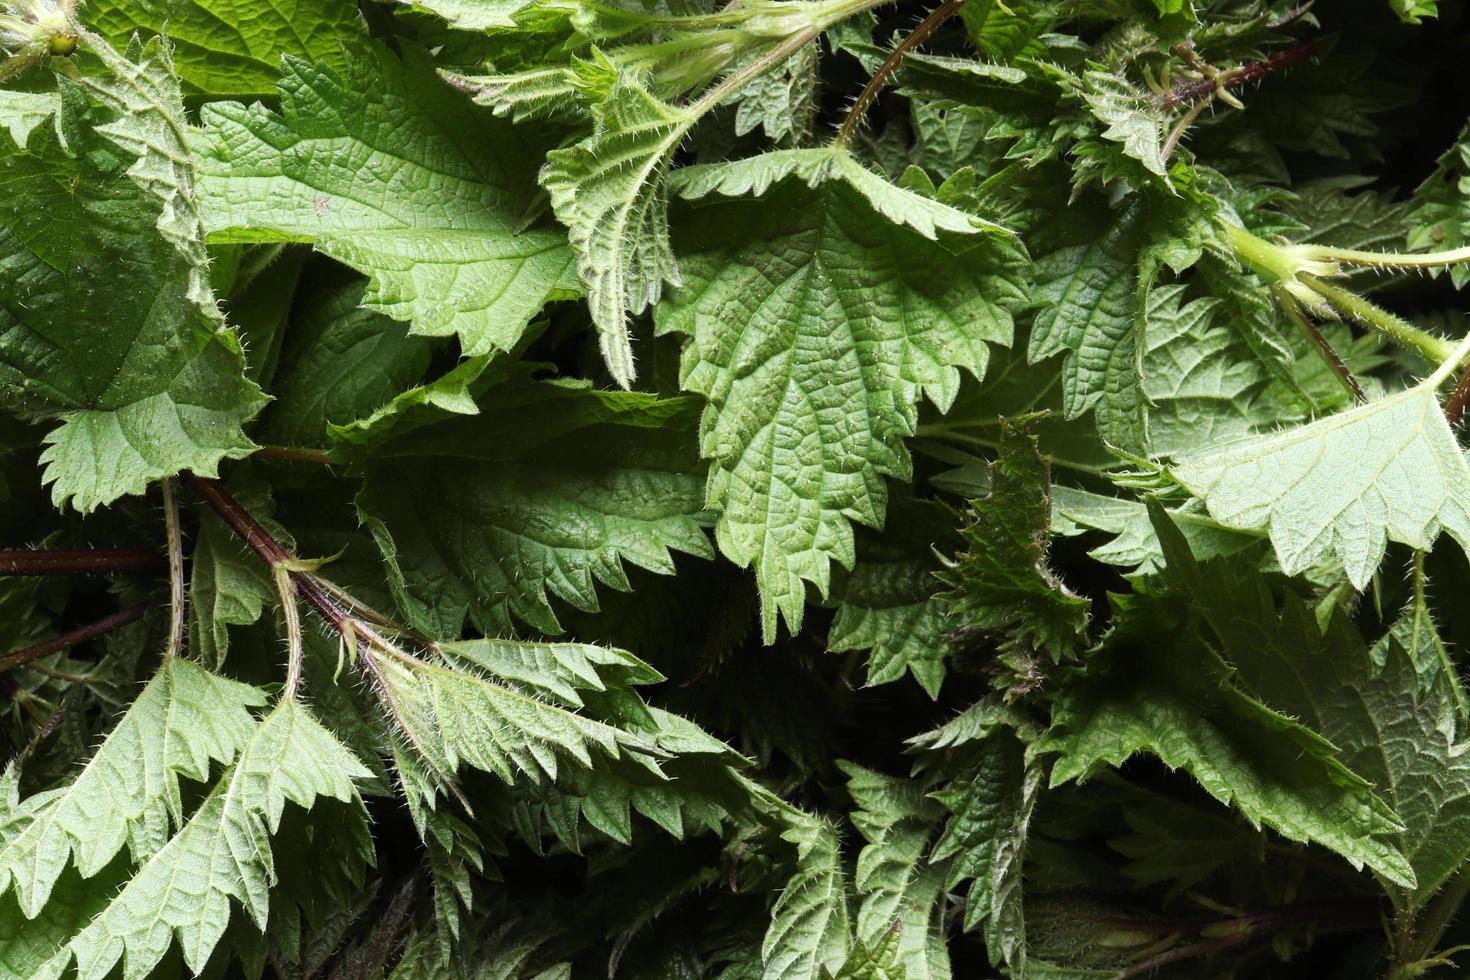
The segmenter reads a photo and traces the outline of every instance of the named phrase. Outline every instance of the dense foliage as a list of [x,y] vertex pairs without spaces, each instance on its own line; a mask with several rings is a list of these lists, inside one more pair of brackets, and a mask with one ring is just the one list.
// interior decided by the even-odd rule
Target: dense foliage
[[172,977],[829,980],[1186,977],[1413,978],[1470,961],[1470,713],[1460,648],[1470,641],[1470,474],[1459,433],[1470,390],[1463,287],[1470,278],[1470,12],[1424,0],[404,0],[9,0],[0,20],[0,572],[0,686],[7,765],[0,780],[0,975],[22,978]]

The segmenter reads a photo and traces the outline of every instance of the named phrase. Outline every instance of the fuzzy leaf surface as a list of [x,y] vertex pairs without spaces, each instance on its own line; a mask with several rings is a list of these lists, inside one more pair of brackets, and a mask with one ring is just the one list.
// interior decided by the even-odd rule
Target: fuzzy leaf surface
[[438,422],[387,443],[374,455],[358,505],[384,552],[392,585],[413,622],[439,636],[457,636],[466,614],[490,632],[503,632],[517,619],[551,634],[560,630],[550,595],[588,612],[598,608],[596,583],[625,591],[630,588],[622,562],[665,574],[674,572],[672,551],[713,557],[703,525],[702,483],[694,455],[692,406],[685,400],[660,400],[643,394],[604,392],[569,383],[519,381],[494,390],[479,402],[477,414]]
[[773,642],[780,616],[794,632],[801,624],[807,582],[826,594],[833,560],[850,567],[854,561],[853,520],[879,527],[886,501],[885,476],[908,478],[911,463],[902,438],[913,433],[921,395],[946,408],[957,395],[962,370],[981,376],[989,359],[989,344],[1008,345],[1012,335],[1011,309],[1019,304],[1014,248],[997,235],[947,246],[888,223],[843,184],[829,183],[814,191],[786,185],[760,201],[714,204],[700,211],[699,229],[684,244],[686,283],[659,311],[659,330],[689,335],[682,368],[683,385],[710,400],[701,428],[701,452],[712,461],[707,503],[721,512],[716,531],[723,554],[742,566],[754,565],[762,597],[763,635]]
[[547,300],[577,296],[570,251],[561,232],[541,227],[522,228],[527,201],[533,190],[540,148],[526,133],[481,111],[439,81],[423,55],[410,51],[400,59],[378,47],[360,49],[347,73],[289,58],[279,85],[280,114],[257,104],[211,103],[201,112],[205,131],[195,141],[201,161],[201,199],[212,242],[306,242],[370,277],[364,305],[411,324],[415,334],[458,337],[466,355],[511,350]]
[[349,59],[344,44],[363,33],[354,5],[338,0],[138,0],[91,0],[80,8],[85,23],[122,49],[134,33],[166,33],[174,49],[174,56],[186,93],[231,97],[267,95],[273,92],[283,54],[325,62],[335,70],[346,68]]
[[163,666],[118,721],[106,739],[69,784],[18,800],[16,784],[9,779],[0,824],[0,890],[13,889],[21,910],[31,919],[41,912],[64,869],[73,861],[83,877],[97,875],[126,844],[135,860],[147,858],[163,847],[182,812],[179,778],[203,782],[209,775],[211,764],[231,764],[249,737],[254,723],[248,709],[264,703],[256,688],[212,674],[185,660],[176,659]]
[[26,149],[0,138],[0,177],[6,185],[0,220],[0,393],[7,402],[28,412],[61,416],[42,459],[56,504],[70,503],[83,513],[144,490],[148,483],[187,469],[212,476],[221,460],[246,455],[254,448],[240,428],[265,402],[259,390],[244,377],[241,347],[214,304],[198,214],[193,160],[182,142],[183,106],[166,47],[154,40],[134,62],[99,47],[110,75],[87,80],[87,88],[107,109],[93,108],[85,121],[75,99],[65,111],[77,144],[68,153],[49,126],[32,133]]
[[1329,557],[1341,562],[1354,586],[1364,588],[1382,559],[1388,540],[1427,550],[1443,529],[1465,547],[1470,547],[1470,468],[1441,410],[1434,384],[1427,382],[1368,404],[1297,428],[1227,444],[1183,459],[1173,471],[1176,479],[1204,502],[1212,517],[1230,529],[1267,531],[1283,570],[1294,575]]
[[124,978],[132,980],[148,976],[177,936],[186,964],[198,974],[222,936],[230,919],[233,898],[263,930],[269,910],[269,890],[275,879],[270,838],[279,827],[286,801],[308,810],[322,797],[350,803],[356,799],[354,781],[370,774],[304,707],[283,700],[255,728],[234,766],[219,780],[183,829],[143,865],[109,904],[69,944],[81,980],[102,980],[121,958]]

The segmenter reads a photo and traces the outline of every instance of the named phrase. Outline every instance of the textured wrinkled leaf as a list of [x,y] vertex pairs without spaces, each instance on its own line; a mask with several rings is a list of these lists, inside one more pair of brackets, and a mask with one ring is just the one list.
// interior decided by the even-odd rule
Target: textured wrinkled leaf
[[1083,100],[1096,118],[1108,127],[1101,134],[1106,139],[1120,143],[1125,154],[1141,163],[1146,170],[1162,177],[1167,173],[1162,151],[1165,123],[1162,112],[1147,94],[1137,89],[1119,74],[1111,71],[1095,69],[1086,72],[1082,78],[1081,93]]
[[846,884],[836,832],[818,819],[807,815],[795,816],[782,837],[797,848],[796,872],[786,884],[771,911],[771,920],[762,942],[763,980],[820,980],[824,971],[835,971],[846,961],[851,943]]
[[[1042,736],[1036,750],[1060,753],[1049,778],[1052,786],[1088,777],[1107,765],[1116,767],[1138,752],[1156,755],[1167,767],[1186,769],[1213,798],[1240,811],[1252,824],[1268,826],[1290,839],[1320,843],[1358,866],[1366,865],[1398,885],[1413,887],[1416,873],[1394,840],[1405,824],[1359,774],[1348,768],[1325,736],[1275,709],[1230,681],[1231,665],[1189,636],[1167,642],[1167,632],[1116,651],[1112,664],[1095,663],[1090,677],[1073,684],[1054,702],[1053,727]],[[1185,550],[1188,546],[1163,513],[1156,510],[1154,524],[1170,555],[1170,536]],[[1253,574],[1250,589],[1265,588]],[[1171,572],[1179,571],[1184,562],[1170,561]],[[1167,630],[1167,620],[1154,625]]]
[[856,160],[844,147],[779,150],[735,161],[681,168],[667,181],[671,192],[690,200],[717,194],[729,197],[765,195],[771,187],[792,176],[815,188],[833,180],[852,189],[876,212],[893,223],[906,226],[927,238],[935,240],[938,231],[966,234],[988,231],[1004,231],[999,225],[894,184]]
[[685,400],[661,400],[642,394],[601,392],[573,384],[520,381],[495,390],[480,400],[478,415],[443,421],[381,445],[368,468],[359,507],[383,550],[393,588],[413,622],[437,636],[456,637],[467,614],[491,633],[510,629],[514,617],[550,634],[561,629],[548,597],[554,595],[585,611],[598,609],[596,583],[627,591],[629,585],[622,562],[669,575],[674,569],[671,551],[713,557],[702,523],[701,479],[694,455],[691,405]]
[[780,615],[795,632],[801,624],[807,582],[826,593],[832,560],[851,567],[855,554],[850,520],[880,526],[886,497],[885,476],[908,478],[911,464],[902,438],[913,433],[921,394],[942,408],[954,402],[962,369],[980,376],[989,360],[989,344],[1009,344],[1012,310],[1019,302],[1012,245],[996,235],[954,245],[930,241],[886,221],[843,184],[828,183],[816,192],[787,184],[760,201],[713,204],[698,211],[698,229],[682,244],[687,282],[658,312],[659,329],[689,335],[682,368],[683,385],[710,399],[701,430],[701,450],[712,462],[707,502],[721,514],[716,530],[722,552],[741,566],[754,565],[762,596],[763,636],[773,642]]
[[1230,528],[1268,532],[1283,570],[1294,575],[1329,557],[1341,562],[1352,584],[1363,589],[1377,568],[1389,540],[1426,550],[1443,529],[1465,547],[1470,547],[1470,469],[1438,404],[1438,376],[1412,388],[1308,425],[1224,445],[1181,460],[1172,472],[1182,485],[1203,500],[1213,518]]
[[370,774],[307,710],[290,701],[282,701],[261,721],[243,747],[237,762],[215,786],[185,826],[140,868],[125,886],[70,944],[80,980],[102,980],[121,958],[127,980],[149,976],[177,936],[185,962],[198,974],[226,930],[233,898],[262,930],[267,921],[270,888],[275,879],[269,838],[278,830],[286,801],[308,809],[322,797],[348,802],[357,800],[353,781]]
[[149,482],[187,469],[211,476],[222,459],[245,456],[254,448],[239,427],[265,403],[258,389],[244,378],[240,346],[214,304],[199,221],[193,160],[182,141],[183,107],[167,49],[154,40],[132,62],[99,45],[92,46],[111,74],[85,81],[88,91],[118,116],[108,123],[80,119],[78,100],[69,102],[71,156],[48,126],[32,134],[25,150],[0,140],[0,162],[8,188],[0,212],[0,392],[11,405],[62,418],[42,458],[55,503],[87,512],[123,496],[142,493]]
[[[1441,155],[1433,172],[1415,189],[1406,218],[1409,246],[1414,249],[1455,249],[1470,243],[1470,208],[1466,202],[1470,192],[1470,126],[1466,127],[1454,144]],[[1470,265],[1458,263],[1447,269],[1452,282],[1462,288],[1470,278]],[[1437,274],[1442,270],[1434,269],[1429,274]]]
[[[1054,486],[1052,490],[1052,527],[1055,534],[1073,535],[1090,529],[1107,532],[1116,537],[1090,551],[1090,557],[1131,570],[1156,571],[1163,564],[1163,552],[1144,502],[1117,497],[1104,496],[1070,487]],[[1233,530],[1202,514],[1192,511],[1172,511],[1170,517],[1201,558],[1239,553],[1260,540],[1260,535]]]
[[427,776],[444,783],[464,765],[490,773],[511,784],[521,777],[554,782],[564,768],[585,771],[621,758],[631,759],[647,772],[658,774],[656,759],[666,755],[650,732],[628,723],[637,713],[606,721],[582,711],[584,697],[615,687],[642,708],[631,687],[660,677],[627,653],[566,644],[551,645],[508,641],[474,641],[446,645],[447,663],[401,662],[375,654],[380,697],[402,735],[428,768]]
[[422,10],[441,18],[455,28],[466,31],[485,31],[500,28],[510,28],[515,26],[514,14],[531,5],[531,0],[398,0],[403,4],[414,9]]
[[1047,229],[1033,271],[1036,283],[1035,297],[1042,304],[1033,321],[1027,358],[1034,363],[1060,352],[1068,352],[1063,364],[1063,408],[1068,419],[1083,415],[1102,399],[1116,360],[1134,331],[1138,254],[1143,242],[1143,214],[1139,204],[1127,204],[1114,214],[1090,199],[1091,208],[1075,208]]
[[866,842],[858,857],[853,885],[863,898],[855,922],[855,939],[867,947],[893,944],[885,960],[892,968],[891,976],[908,980],[947,980],[952,972],[944,934],[945,892],[944,869],[925,860],[928,841],[941,815],[941,805],[925,797],[918,782],[887,777],[847,762],[839,764],[848,777],[847,788],[856,808],[850,817]]
[[867,683],[871,686],[893,683],[909,672],[931,697],[937,697],[945,675],[948,624],[943,603],[937,594],[942,586],[935,574],[941,566],[933,551],[952,536],[949,512],[909,501],[890,510],[888,523],[906,528],[902,541],[893,541],[876,534],[860,534],[854,571],[844,580],[837,598],[841,599],[826,642],[830,651],[868,650]]
[[410,323],[415,334],[458,337],[467,355],[512,350],[545,302],[578,294],[564,234],[541,226],[520,230],[542,149],[532,136],[481,111],[439,81],[423,55],[408,51],[401,60],[378,47],[360,49],[346,75],[288,57],[279,86],[281,112],[233,103],[210,103],[200,113],[205,130],[194,141],[201,160],[201,203],[212,242],[302,241],[370,276],[365,306]]
[[952,588],[944,594],[951,627],[965,633],[975,631],[1000,635],[1003,648],[1035,649],[1055,660],[1076,652],[1086,633],[1089,602],[1069,590],[1048,563],[1051,511],[1048,461],[1039,452],[1037,438],[1026,430],[1024,422],[1002,422],[1000,448],[990,468],[989,494],[972,502],[973,518],[959,530],[966,549],[949,559],[939,577]]
[[953,779],[932,796],[951,814],[932,850],[931,861],[949,860],[945,887],[952,889],[970,880],[963,925],[967,930],[982,926],[992,965],[1006,964],[1020,972],[1027,966],[1026,930],[1022,899],[1022,865],[1030,822],[1045,777],[1041,768],[1024,762],[1020,743],[1001,732],[984,739],[964,752]]
[[342,70],[349,62],[345,44],[364,33],[354,4],[338,0],[105,0],[89,0],[79,8],[84,22],[121,49],[135,33],[166,33],[186,92],[235,97],[272,94],[283,54],[323,61],[335,70]]
[[667,194],[664,179],[670,158],[699,117],[692,109],[675,107],[658,98],[636,81],[620,73],[607,96],[594,108],[595,132],[570,147],[550,152],[541,178],[558,218],[566,225],[599,336],[603,357],[614,380],[627,388],[636,376],[627,321],[629,313],[637,314],[660,299],[665,281],[677,285],[681,276],[669,242]]
[[282,364],[271,388],[275,401],[263,412],[259,437],[274,443],[295,446],[320,445],[327,441],[328,424],[347,424],[363,418],[424,378],[433,351],[428,340],[408,334],[404,328],[381,314],[361,306],[367,286],[358,280],[315,291],[297,308],[282,354]]
[[258,689],[210,673],[188,661],[174,659],[164,665],[137,697],[87,763],[67,785],[19,800],[13,772],[5,778],[5,799],[0,810],[0,892],[13,888],[20,909],[31,919],[41,913],[59,876],[72,860],[84,878],[98,874],[126,844],[135,860],[147,859],[165,845],[172,825],[183,818],[179,778],[205,781],[212,763],[231,764],[250,736],[253,722],[248,710],[265,702]]
[[25,148],[31,132],[55,113],[59,106],[57,98],[52,94],[5,90],[0,92],[0,127],[8,130],[11,140],[21,149]]
[[1179,583],[1216,637],[1246,690],[1270,706],[1306,723],[1332,743],[1341,762],[1371,782],[1397,815],[1404,829],[1390,837],[1413,869],[1410,877],[1376,865],[1374,869],[1403,891],[1393,889],[1402,904],[1417,907],[1462,867],[1470,852],[1470,744],[1462,736],[1456,677],[1435,669],[1427,686],[1409,652],[1393,639],[1377,664],[1342,612],[1334,610],[1324,629],[1307,605],[1290,595],[1281,613],[1264,582],[1223,558],[1200,564],[1180,534],[1161,521],[1159,529],[1172,578]]

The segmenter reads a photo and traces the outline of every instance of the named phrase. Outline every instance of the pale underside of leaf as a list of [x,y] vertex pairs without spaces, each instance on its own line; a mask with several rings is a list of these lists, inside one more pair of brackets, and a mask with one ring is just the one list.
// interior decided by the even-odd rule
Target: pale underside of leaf
[[1427,550],[1442,530],[1470,548],[1470,470],[1440,408],[1433,385],[1426,383],[1370,404],[1284,432],[1231,443],[1182,460],[1172,471],[1181,484],[1204,501],[1212,517],[1231,529],[1267,531],[1284,572],[1295,575],[1328,558],[1340,561],[1354,586],[1364,588],[1383,557],[1388,540]]

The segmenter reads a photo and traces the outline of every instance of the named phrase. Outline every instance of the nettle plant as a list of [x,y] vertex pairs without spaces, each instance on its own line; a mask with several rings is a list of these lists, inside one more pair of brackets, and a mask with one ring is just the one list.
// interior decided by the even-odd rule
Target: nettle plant
[[923,980],[957,977],[1414,977],[1454,966],[1470,937],[1470,751],[1458,646],[1470,638],[1470,472],[1457,434],[1470,394],[1470,335],[1460,311],[1470,263],[1470,100],[1462,83],[1470,16],[1423,0],[1297,4],[1280,0],[410,0],[88,0],[10,0],[0,23],[0,542],[0,668],[8,762],[0,781],[0,973],[7,977],[655,978]]

